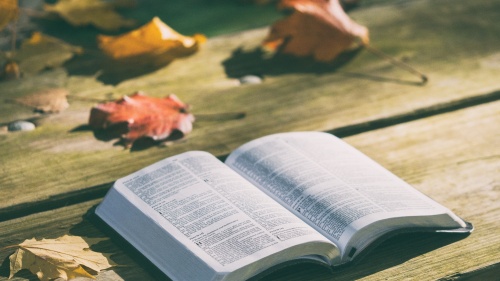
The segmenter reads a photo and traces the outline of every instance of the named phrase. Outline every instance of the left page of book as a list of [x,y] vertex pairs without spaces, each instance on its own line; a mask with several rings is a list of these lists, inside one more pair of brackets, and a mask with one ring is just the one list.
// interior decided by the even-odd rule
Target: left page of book
[[182,280],[235,280],[248,278],[272,265],[304,256],[316,255],[327,263],[339,255],[338,249],[327,239],[229,168],[212,155],[205,152],[188,152],[161,161],[117,181],[96,212],[105,221],[168,275],[172,278]]

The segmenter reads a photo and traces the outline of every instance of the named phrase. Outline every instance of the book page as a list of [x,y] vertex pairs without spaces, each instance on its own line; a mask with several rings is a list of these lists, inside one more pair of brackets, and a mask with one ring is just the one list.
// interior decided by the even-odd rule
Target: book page
[[[355,232],[365,226],[375,221],[390,218],[409,216],[435,215],[447,213],[448,210],[422,194],[366,156],[334,136],[319,132],[298,132],[280,134],[264,137],[246,144],[234,151],[226,160],[226,164],[262,189],[334,242],[343,250]],[[458,227],[458,223],[453,222],[453,226]]]
[[262,192],[209,153],[203,152],[188,152],[162,161],[122,179],[115,184],[120,192],[151,217],[190,250],[217,270],[228,272],[269,255],[300,244],[310,242],[328,243],[328,246],[323,245],[325,260],[333,259],[338,252],[331,242]]

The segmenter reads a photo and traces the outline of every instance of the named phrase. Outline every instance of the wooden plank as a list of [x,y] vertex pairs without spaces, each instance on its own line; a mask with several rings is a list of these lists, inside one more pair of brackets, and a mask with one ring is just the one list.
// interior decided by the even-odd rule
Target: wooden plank
[[[475,271],[500,262],[500,239],[498,235],[500,209],[498,184],[500,180],[500,135],[496,129],[500,119],[500,102],[495,102],[346,138],[347,141],[425,193],[475,225],[476,229],[469,237],[447,234],[410,234],[396,237],[384,243],[357,263],[338,272],[330,273],[327,269],[312,265],[300,265],[280,270],[264,278],[263,280],[343,280],[365,279],[370,280],[434,280],[445,277]],[[104,225],[96,220],[93,209],[98,200],[0,223],[0,248],[33,237],[53,237],[68,233],[83,236],[96,236],[109,235],[113,242],[109,249],[124,259],[136,257],[137,253]],[[146,272],[155,272],[145,260],[138,258],[139,268],[135,264],[130,271],[119,274],[124,280],[134,280]],[[0,280],[5,280],[5,268],[0,273]],[[0,259],[5,258],[8,253],[0,252]]]
[[[392,1],[380,6],[373,6],[353,12],[352,17],[370,28],[374,45],[394,56],[407,59],[430,76],[430,82],[425,86],[416,85],[413,77],[362,51],[347,62],[339,61],[331,65],[319,65],[310,61],[285,57],[266,59],[253,50],[267,33],[267,29],[259,29],[210,39],[196,55],[176,61],[153,73],[115,85],[103,85],[93,77],[71,76],[60,70],[17,82],[9,82],[0,84],[3,99],[11,99],[41,88],[60,86],[68,88],[72,95],[70,108],[62,113],[45,117],[40,122],[40,126],[33,132],[0,134],[0,201],[0,213],[9,214],[15,206],[28,206],[40,201],[47,202],[61,195],[76,191],[85,191],[109,182],[165,157],[193,149],[209,151],[217,155],[223,155],[245,142],[260,136],[283,131],[316,130],[329,130],[354,124],[360,124],[401,114],[413,114],[419,110],[450,102],[488,94],[500,88],[498,78],[500,67],[498,50],[500,25],[494,24],[500,10],[500,3],[492,1]],[[246,112],[246,118],[213,122],[199,118],[192,133],[185,140],[172,145],[131,151],[113,145],[114,141],[97,140],[89,130],[77,130],[86,124],[93,99],[103,99],[132,93],[137,90],[143,90],[155,96],[162,96],[174,92],[183,100],[193,105],[195,115],[231,112]],[[0,104],[1,122],[26,117],[26,110],[16,105]],[[264,83],[257,85],[239,85],[233,77],[255,73],[264,75]],[[235,51],[240,47],[244,48],[242,53]]]

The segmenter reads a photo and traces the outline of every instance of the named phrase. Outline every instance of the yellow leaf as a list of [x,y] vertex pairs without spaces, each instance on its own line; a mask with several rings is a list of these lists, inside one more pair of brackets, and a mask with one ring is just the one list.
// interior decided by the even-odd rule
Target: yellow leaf
[[62,18],[72,25],[76,26],[91,25],[104,30],[116,30],[122,27],[129,27],[134,25],[135,21],[124,18],[114,10],[114,6],[112,3],[104,2],[100,0],[59,0],[56,4],[52,5],[47,4],[43,7],[46,11],[58,14]]
[[95,252],[89,249],[89,245],[82,237],[66,235],[56,239],[43,239],[39,241],[35,239],[29,239],[18,245],[16,252],[10,256],[10,279],[21,269],[27,269],[38,276],[39,280],[46,281],[59,278],[66,280],[78,277],[83,277],[94,278],[94,276],[87,272],[82,266],[88,268],[97,272],[115,265],[111,263],[107,257],[101,253]]
[[0,0],[0,30],[1,30],[8,24],[17,17],[18,11],[18,0]]
[[158,17],[154,17],[149,23],[133,31],[117,36],[106,36],[102,35],[98,36],[98,40],[99,46],[106,54],[114,59],[125,59],[137,57],[144,57],[144,59],[159,59],[163,61],[170,61],[176,58],[189,55],[197,51],[200,45],[206,41],[206,37],[200,34],[196,34],[192,37],[185,36],[180,34],[161,21]]

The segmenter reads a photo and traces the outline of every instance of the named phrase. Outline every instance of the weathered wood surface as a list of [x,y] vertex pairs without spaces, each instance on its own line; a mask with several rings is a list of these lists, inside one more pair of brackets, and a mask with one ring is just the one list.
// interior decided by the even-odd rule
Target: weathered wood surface
[[[402,115],[418,117],[420,108],[432,112],[433,108],[453,102],[468,104],[467,98],[498,99],[500,64],[500,27],[496,22],[500,9],[500,3],[496,1],[423,1],[386,1],[379,6],[375,5],[353,11],[351,16],[370,28],[373,45],[396,57],[405,59],[428,74],[430,81],[426,86],[416,85],[418,79],[363,51],[330,65],[319,65],[306,60],[283,58],[266,59],[254,49],[268,32],[266,28],[211,38],[195,56],[176,61],[153,73],[115,85],[105,85],[89,76],[69,76],[62,68],[16,82],[0,83],[1,99],[10,99],[47,87],[64,87],[70,90],[70,108],[62,113],[46,117],[40,121],[41,126],[31,133],[0,133],[0,213],[3,218],[21,215],[49,206],[53,200],[62,204],[101,196],[112,181],[165,157],[189,150],[205,150],[221,156],[245,142],[260,136],[283,131],[314,130],[330,130],[355,124],[368,124],[372,121]],[[193,105],[195,115],[230,112],[246,112],[246,118],[223,121],[196,121],[193,133],[184,140],[166,147],[153,147],[131,151],[113,145],[114,141],[97,140],[91,131],[81,130],[87,122],[90,108],[94,103],[85,99],[117,98],[141,89],[156,97],[174,92],[183,100]],[[32,116],[31,110],[9,103],[0,103],[0,123]],[[261,74],[265,78],[263,84],[239,86],[234,78],[246,74]]]
[[[482,268],[495,269],[500,262],[500,236],[498,236],[500,208],[500,135],[496,129],[500,121],[500,101],[490,103],[345,138],[347,142],[356,147],[410,183],[418,189],[449,208],[475,225],[475,230],[469,237],[447,234],[411,234],[399,236],[384,243],[357,263],[338,272],[330,273],[326,268],[310,265],[301,265],[283,269],[268,276],[263,280],[352,280],[356,279],[377,280],[435,280],[441,278],[459,280],[461,275],[465,278],[485,271],[474,271]],[[111,240],[95,250],[117,253],[113,257],[117,262],[131,266],[100,274],[101,280],[144,280],[165,278],[152,265],[95,217],[94,208],[99,200],[79,204],[0,223],[0,247],[21,242],[28,237],[56,237],[67,233],[75,235],[97,237],[110,236]],[[0,270],[0,280],[5,280],[7,263]],[[1,260],[10,253],[4,250],[0,255]],[[20,277],[13,280],[26,280]]]
[[[135,250],[95,217],[93,209],[113,181],[160,159],[189,150],[205,150],[222,157],[241,144],[260,136],[283,131],[318,130],[336,133],[377,161],[459,215],[474,223],[476,230],[469,237],[433,234],[411,234],[391,239],[358,263],[332,274],[322,267],[303,265],[284,269],[267,276],[263,280],[436,280],[475,280],[497,278],[500,267],[500,240],[498,236],[500,208],[500,135],[498,128],[500,121],[500,30],[497,20],[500,15],[500,2],[483,0],[405,1],[386,0],[378,2],[366,0],[360,8],[349,13],[353,18],[369,27],[373,45],[396,57],[404,59],[428,74],[430,81],[426,86],[418,85],[416,78],[363,51],[343,57],[330,66],[287,57],[265,58],[256,48],[267,32],[266,28],[252,30],[210,38],[198,54],[177,61],[152,73],[113,85],[106,85],[91,76],[74,75],[99,58],[90,56],[69,63],[67,67],[53,70],[15,82],[0,82],[0,124],[34,116],[31,110],[5,101],[45,88],[64,87],[70,91],[70,108],[61,114],[46,116],[37,121],[40,125],[34,132],[0,134],[0,248],[34,237],[54,238],[64,234],[97,237],[111,237],[111,241],[99,243],[94,250],[115,253],[113,260],[127,266],[100,273],[98,280],[163,280],[168,279]],[[113,145],[116,140],[98,140],[85,126],[93,101],[119,97],[141,89],[157,97],[173,92],[194,107],[194,114],[199,116],[192,134],[184,140],[168,146],[138,147],[131,151]],[[201,114],[245,112],[246,118],[211,121]],[[265,78],[260,85],[238,85],[236,78],[248,74],[259,74]],[[0,251],[0,281],[8,277],[8,251]],[[206,27],[210,34],[224,34],[232,29],[220,30],[231,18]],[[15,276],[14,280],[37,279],[25,272]],[[196,31],[194,22],[183,30],[190,34]],[[275,17],[265,10],[265,22]],[[82,40],[93,40],[86,30]],[[262,8],[252,8],[256,14],[262,14]]]

